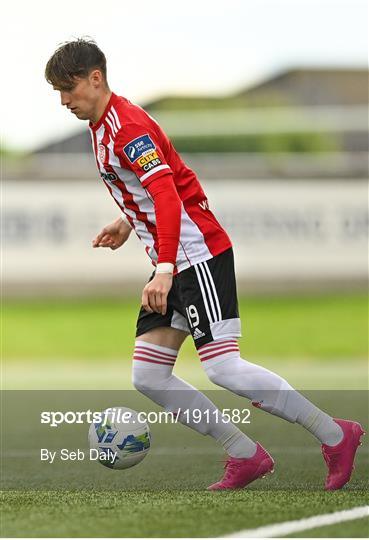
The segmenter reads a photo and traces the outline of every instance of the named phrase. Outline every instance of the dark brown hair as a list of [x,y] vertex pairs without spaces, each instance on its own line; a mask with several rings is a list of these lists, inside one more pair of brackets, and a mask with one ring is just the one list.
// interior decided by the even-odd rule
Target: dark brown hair
[[63,90],[70,90],[75,86],[75,77],[82,78],[87,77],[92,70],[98,69],[102,72],[104,79],[107,85],[106,72],[106,59],[104,54],[93,39],[86,37],[66,42],[60,45],[50,58],[45,69],[45,77],[48,82],[58,89]]

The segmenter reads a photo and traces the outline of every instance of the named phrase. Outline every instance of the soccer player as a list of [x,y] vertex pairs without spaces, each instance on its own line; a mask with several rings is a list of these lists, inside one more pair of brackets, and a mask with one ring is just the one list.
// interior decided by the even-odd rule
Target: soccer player
[[[273,471],[274,461],[261,444],[252,440],[218,412],[214,404],[203,394],[172,373],[178,352],[186,337],[191,334],[205,372],[213,383],[251,400],[252,404],[265,411],[306,428],[321,442],[323,455],[329,470],[324,487],[329,490],[339,489],[350,480],[355,454],[364,429],[356,422],[333,418],[315,406],[275,373],[241,358],[237,340],[241,336],[232,247],[230,239],[211,211],[207,198],[194,172],[185,164],[160,126],[143,109],[111,91],[107,81],[105,56],[93,40],[77,39],[61,45],[49,59],[45,72],[46,79],[60,95],[61,104],[81,120],[88,120],[97,167],[103,182],[119,207],[121,216],[101,230],[93,242],[93,247],[106,247],[114,250],[124,245],[133,229],[142,242],[155,268],[154,273],[142,292],[142,304],[138,317],[133,363],[133,383],[135,388],[169,411],[178,415],[178,420],[202,434],[211,436],[223,446],[228,455],[223,478],[207,489],[214,490],[242,488],[261,476]],[[200,423],[181,411],[199,409],[203,414]]]

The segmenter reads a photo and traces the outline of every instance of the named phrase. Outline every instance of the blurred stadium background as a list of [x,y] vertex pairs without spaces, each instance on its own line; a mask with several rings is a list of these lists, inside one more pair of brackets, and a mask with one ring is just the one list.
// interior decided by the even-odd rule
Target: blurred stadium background
[[[309,288],[329,289],[357,288],[365,284],[367,274],[366,243],[368,225],[366,191],[368,154],[367,150],[367,69],[296,69],[279,73],[251,88],[241,89],[233,95],[216,98],[170,96],[142,104],[168,132],[177,148],[204,184],[212,207],[234,240],[240,290],[253,292],[271,290],[287,292]],[[104,224],[115,218],[117,211],[97,179],[88,130],[82,127],[80,132],[43,146],[22,159],[5,159],[4,168],[4,286],[6,295],[66,293],[70,295],[96,293],[122,296],[140,286],[150,270],[138,241],[133,238],[119,254],[90,249],[91,240]]]
[[[212,206],[234,241],[240,289],[254,292],[278,289],[287,292],[309,288],[358,288],[366,282],[367,270],[366,245],[368,221],[366,194],[368,151],[367,127],[368,73],[366,69],[296,69],[279,73],[251,88],[241,89],[233,95],[216,98],[170,96],[142,104],[168,132],[177,148],[205,185]],[[22,159],[6,156],[4,161],[4,286],[6,295],[65,293],[72,295],[97,293],[122,295],[140,285],[150,272],[143,251],[134,238],[119,254],[90,249],[91,240],[103,224],[115,218],[117,211],[97,179],[88,130],[82,127],[80,132],[43,146]]]
[[[296,385],[365,385],[367,341],[366,295],[368,210],[367,205],[367,140],[368,70],[322,67],[293,69],[274,74],[257,85],[240,89],[233,94],[219,97],[169,96],[141,104],[162,124],[189,165],[193,167],[205,187],[210,204],[234,242],[245,338],[242,342],[245,354],[274,366],[281,363]],[[103,225],[116,218],[117,209],[97,178],[88,131],[83,127],[76,133],[53,141],[27,154],[3,152],[3,203],[2,218],[4,325],[3,360],[10,359],[7,370],[9,387],[33,385],[92,386],[98,383],[130,387],[129,366],[138,301],[151,267],[136,237],[131,237],[127,245],[117,252],[91,249],[91,240]],[[344,360],[350,357],[350,368],[342,361],[334,381],[322,377],[322,371],[305,372],[296,360]],[[193,358],[179,367],[183,374],[204,387],[208,385],[199,368],[194,366],[194,349],[187,343],[183,355]],[[78,376],[71,379],[62,365],[67,358],[82,362]],[[112,361],[111,369],[91,368],[86,382],[84,366],[93,360]],[[33,359],[33,368],[24,379],[18,375],[28,357]],[[51,367],[43,359],[61,359]]]

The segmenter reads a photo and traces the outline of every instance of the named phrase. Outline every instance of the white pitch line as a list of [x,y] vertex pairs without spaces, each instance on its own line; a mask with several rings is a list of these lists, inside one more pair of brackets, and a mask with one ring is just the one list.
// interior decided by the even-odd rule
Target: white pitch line
[[369,516],[369,506],[364,506],[362,507],[358,507],[348,510],[338,511],[333,513],[314,516],[309,518],[305,518],[298,520],[285,522],[253,529],[245,529],[222,538],[263,538],[284,537],[287,535],[297,532],[334,524],[366,517]]

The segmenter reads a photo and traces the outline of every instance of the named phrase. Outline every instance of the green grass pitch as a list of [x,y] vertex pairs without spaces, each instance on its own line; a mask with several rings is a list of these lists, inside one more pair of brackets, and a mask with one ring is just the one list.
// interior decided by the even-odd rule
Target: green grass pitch
[[[240,345],[249,357],[267,357],[289,359],[300,358],[334,360],[366,357],[368,344],[367,313],[368,308],[365,294],[348,294],[344,295],[323,295],[292,297],[259,297],[241,298],[239,303],[243,334]],[[139,306],[138,299],[112,299],[70,300],[57,299],[42,301],[6,301],[3,306],[3,345],[2,354],[4,359],[30,358],[39,360],[52,358],[71,359],[84,359],[90,362],[106,359],[129,358],[132,352],[134,331]],[[189,339],[183,349],[188,356],[193,349]]]
[[[204,488],[221,476],[223,454],[215,442],[183,426],[152,426],[153,444],[148,456],[138,466],[126,471],[113,471],[94,463],[46,465],[40,463],[37,451],[45,434],[41,427],[24,421],[47,395],[34,389],[74,389],[72,393],[51,392],[52,399],[61,399],[66,410],[88,399],[114,400],[123,399],[121,405],[159,410],[131,389],[129,375],[137,302],[125,300],[96,300],[7,301],[3,306],[3,341],[2,358],[5,387],[24,390],[11,392],[11,423],[3,406],[2,447],[1,537],[210,537],[226,535],[241,530],[362,506],[368,504],[368,435],[358,454],[355,473],[350,484],[339,492],[328,493],[323,490],[325,468],[318,444],[302,429],[258,410],[252,411],[252,423],[243,429],[267,448],[276,460],[275,473],[243,490],[229,493],[209,493]],[[325,409],[340,416],[358,419],[368,428],[367,396],[367,298],[360,294],[262,298],[242,298],[240,304],[244,335],[240,345],[244,356],[279,372],[299,388],[318,390],[309,394]],[[206,382],[192,345],[188,341],[180,355],[178,373],[205,391],[213,390],[211,397],[219,407],[240,406],[245,401]],[[368,520],[362,519],[291,535],[297,537],[368,537]],[[81,426],[75,431],[63,427],[55,434],[54,447],[77,448],[86,444],[87,426]],[[91,391],[98,388],[104,390],[103,395],[76,391],[82,388]],[[18,433],[11,424],[24,425]]]

